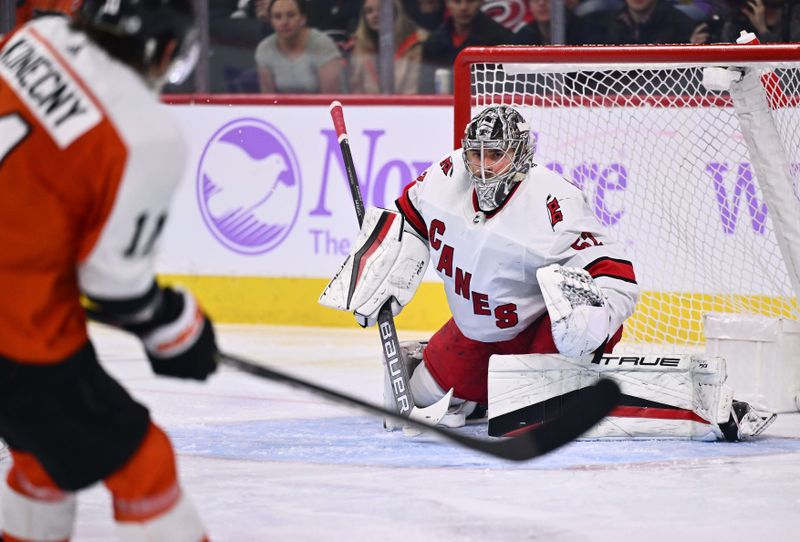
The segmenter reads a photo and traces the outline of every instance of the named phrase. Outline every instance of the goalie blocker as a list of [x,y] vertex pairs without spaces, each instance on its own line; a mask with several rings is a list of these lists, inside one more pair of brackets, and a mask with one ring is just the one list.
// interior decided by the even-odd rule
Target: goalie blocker
[[413,297],[423,277],[429,261],[429,252],[426,244],[407,224],[399,212],[378,208],[369,208],[366,213],[354,249],[325,289],[318,300],[320,304],[339,310],[353,312],[359,325],[366,327],[374,325],[381,308],[387,300],[391,300],[393,316],[397,316],[402,309]]
[[649,439],[654,438],[708,440],[741,440],[757,436],[774,421],[776,414],[757,409],[746,403],[733,400],[732,391],[726,383],[727,375],[724,359],[686,355],[666,356],[608,355],[571,359],[558,355],[531,354],[527,355],[491,356],[488,383],[489,405],[489,434],[493,436],[509,436],[554,418],[578,390],[595,383],[603,376],[614,381],[621,387],[622,399],[609,416],[584,435],[584,439],[611,438],[625,439],[636,438]]

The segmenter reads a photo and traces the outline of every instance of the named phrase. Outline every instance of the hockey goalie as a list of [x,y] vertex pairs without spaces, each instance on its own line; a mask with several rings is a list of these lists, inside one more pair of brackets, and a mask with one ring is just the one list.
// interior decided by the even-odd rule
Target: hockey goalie
[[[452,318],[427,341],[401,343],[402,358],[410,376],[408,384],[415,407],[430,407],[451,392],[450,409],[438,423],[455,428],[488,413],[490,434],[503,437],[555,418],[579,391],[602,377],[614,379],[622,388],[624,403],[590,434],[595,437],[630,437],[721,438],[736,440],[757,435],[774,419],[774,415],[757,411],[745,403],[734,402],[726,384],[724,360],[655,356],[636,358],[615,353],[624,321],[634,312],[638,291],[634,267],[623,246],[606,233],[577,186],[534,162],[529,125],[515,108],[494,105],[481,111],[468,125],[461,147],[421,173],[396,202],[398,211],[369,208],[352,252],[319,299],[323,305],[354,313],[360,326],[374,325],[380,308],[389,301],[395,316],[412,299],[430,262],[443,282]],[[386,408],[395,408],[388,374],[384,392]],[[384,427],[394,430],[397,426],[387,419]]]

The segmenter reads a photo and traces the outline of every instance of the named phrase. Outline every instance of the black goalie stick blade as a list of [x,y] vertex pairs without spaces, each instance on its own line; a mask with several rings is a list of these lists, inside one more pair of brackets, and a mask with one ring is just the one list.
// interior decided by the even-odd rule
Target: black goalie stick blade
[[535,426],[516,436],[492,440],[481,439],[468,436],[412,419],[357,398],[272,369],[226,353],[219,353],[219,362],[250,374],[312,392],[335,402],[358,408],[380,417],[391,417],[405,424],[442,437],[470,449],[508,460],[523,461],[543,455],[574,440],[604,418],[619,401],[620,391],[617,385],[609,380],[601,380],[596,384],[580,390],[561,415],[539,426]]

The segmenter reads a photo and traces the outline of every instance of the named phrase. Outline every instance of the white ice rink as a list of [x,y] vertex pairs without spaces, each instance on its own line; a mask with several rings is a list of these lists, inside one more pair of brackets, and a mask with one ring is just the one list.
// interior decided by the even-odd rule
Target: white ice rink
[[[744,443],[662,442],[577,442],[540,459],[520,464],[496,460],[442,443],[417,440],[381,430],[380,422],[355,411],[225,367],[206,384],[153,377],[137,343],[121,333],[94,328],[95,343],[106,368],[150,408],[154,419],[170,433],[178,453],[182,482],[199,509],[213,541],[522,541],[768,541],[800,541],[800,414],[782,415],[759,441]],[[379,403],[382,371],[374,330],[219,326],[219,343],[227,351],[261,361],[281,370]],[[102,485],[81,494],[74,541],[114,541],[110,500]],[[401,340],[421,336],[400,332]]]

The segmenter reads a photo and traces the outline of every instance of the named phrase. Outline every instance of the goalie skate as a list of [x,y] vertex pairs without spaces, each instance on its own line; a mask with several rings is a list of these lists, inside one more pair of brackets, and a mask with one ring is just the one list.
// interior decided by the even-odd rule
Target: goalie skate
[[[464,425],[464,419],[471,411],[464,413],[463,409],[457,409],[463,404],[449,406],[453,391],[450,390],[436,402],[425,408],[413,407],[410,416],[417,420],[434,425],[443,425],[449,427],[459,427]],[[400,341],[401,362],[405,364],[410,379],[416,369],[423,360],[422,353],[428,341]],[[392,382],[388,374],[384,371],[384,383],[383,404],[386,409],[396,411],[397,407],[392,388]],[[418,430],[408,428],[396,420],[384,418],[384,427],[388,432],[401,429],[410,436],[415,436],[419,434]],[[461,424],[456,426],[458,419],[461,419]]]
[[721,430],[726,440],[731,441],[738,441],[751,439],[759,435],[768,427],[773,423],[777,416],[776,413],[765,410],[758,409],[746,402],[734,400],[731,407],[731,412],[729,421],[724,424],[719,424]]

